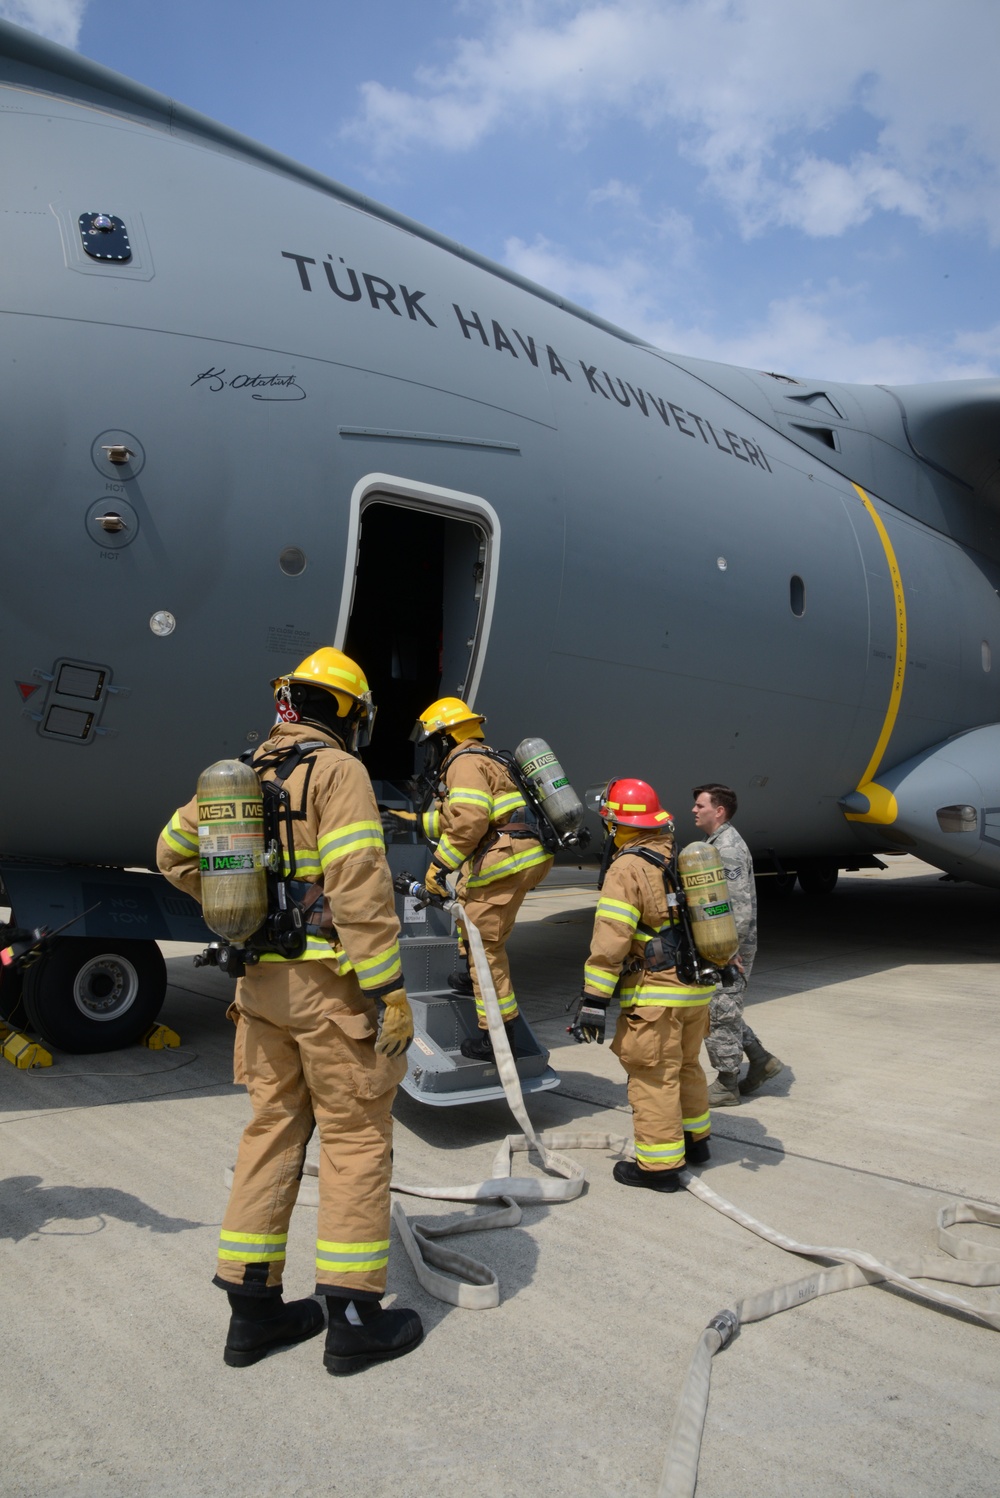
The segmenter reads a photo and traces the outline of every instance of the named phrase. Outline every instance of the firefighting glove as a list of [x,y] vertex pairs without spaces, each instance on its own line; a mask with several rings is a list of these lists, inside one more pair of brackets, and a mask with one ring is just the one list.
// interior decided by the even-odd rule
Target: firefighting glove
[[389,992],[382,997],[384,1008],[375,1047],[376,1053],[394,1058],[404,1054],[413,1040],[414,1030],[412,1014],[404,988],[400,987]]
[[449,901],[453,898],[452,893],[445,882],[445,877],[448,871],[440,864],[436,860],[432,860],[427,870],[423,880],[424,887],[432,894],[438,898]]
[[411,833],[416,830],[416,812],[406,812],[394,806],[380,806],[379,809],[382,814],[382,825],[388,833]]
[[567,1030],[577,1043],[587,1043],[596,1042],[603,1045],[605,1038],[607,1000],[583,993],[579,1002],[574,1022]]

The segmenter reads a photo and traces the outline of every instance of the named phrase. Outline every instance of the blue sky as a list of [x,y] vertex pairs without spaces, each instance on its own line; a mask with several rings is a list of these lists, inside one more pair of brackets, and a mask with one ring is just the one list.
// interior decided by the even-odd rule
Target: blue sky
[[110,0],[0,0],[0,16],[35,29],[367,193],[506,264],[669,350],[807,376],[898,383],[1000,374],[1000,87],[1000,4],[995,0],[601,0],[281,0],[172,0],[169,6]]

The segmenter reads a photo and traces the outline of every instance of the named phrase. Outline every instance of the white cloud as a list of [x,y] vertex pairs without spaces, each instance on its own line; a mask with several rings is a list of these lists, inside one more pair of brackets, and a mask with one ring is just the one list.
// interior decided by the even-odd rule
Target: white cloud
[[68,47],[75,48],[78,43],[80,29],[87,0],[0,0],[0,18],[35,32],[49,39]]
[[[493,0],[470,13],[481,21],[481,35],[459,39],[446,66],[418,70],[412,91],[363,84],[361,113],[346,129],[383,158],[411,147],[467,151],[492,132],[554,120],[576,139],[586,139],[615,117],[635,119],[701,168],[709,187],[726,199],[747,236],[774,225],[791,225],[812,236],[839,234],[878,211],[897,211],[930,228],[984,223],[1000,243],[1000,96],[994,77],[1000,33],[1000,7],[992,0],[840,0],[836,5],[784,0]],[[860,123],[865,145],[837,148],[838,127],[849,126],[856,140]]]
[[861,383],[907,384],[938,380],[995,376],[1000,373],[1000,326],[981,332],[960,332],[945,340],[884,336],[868,338],[847,331],[853,292],[833,283],[820,293],[795,295],[771,301],[765,314],[736,333],[720,334],[712,330],[709,319],[684,323],[666,314],[657,295],[663,280],[658,271],[634,255],[601,265],[574,258],[542,239],[530,245],[513,238],[506,245],[505,262],[516,271],[582,305],[665,351],[763,370]]
[[587,199],[588,206],[597,206],[604,203],[612,203],[634,208],[639,208],[640,196],[638,188],[633,185],[624,183],[617,179],[610,179],[606,184],[589,192]]

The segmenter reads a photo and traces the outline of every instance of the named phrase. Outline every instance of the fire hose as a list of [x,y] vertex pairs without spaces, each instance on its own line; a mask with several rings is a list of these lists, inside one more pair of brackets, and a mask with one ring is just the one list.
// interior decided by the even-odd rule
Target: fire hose
[[[960,1312],[1000,1331],[1000,1311],[985,1311],[960,1297],[917,1283],[924,1278],[979,1288],[1000,1285],[1000,1264],[983,1246],[950,1231],[958,1222],[1000,1226],[1000,1212],[965,1200],[939,1209],[938,1245],[946,1257],[905,1259],[890,1265],[858,1250],[801,1243],[765,1225],[686,1172],[682,1183],[692,1195],[773,1245],[803,1258],[831,1261],[802,1278],[745,1299],[713,1316],[701,1334],[689,1364],[669,1440],[657,1498],[693,1498],[710,1389],[712,1357],[731,1342],[740,1327],[838,1291],[879,1283],[894,1284],[930,1306]],[[574,1201],[587,1181],[583,1167],[560,1151],[597,1148],[620,1155],[633,1153],[630,1137],[568,1131],[536,1132],[529,1118],[480,934],[463,911],[462,920],[485,1011],[499,1076],[510,1109],[523,1132],[506,1136],[499,1148],[488,1180],[451,1188],[392,1184],[394,1193],[451,1202],[498,1202],[498,1209],[446,1226],[410,1221],[399,1200],[393,1202],[392,1217],[421,1286],[437,1299],[465,1309],[485,1309],[499,1305],[499,1283],[492,1268],[441,1243],[442,1238],[519,1224],[522,1203]],[[539,1163],[547,1178],[512,1176],[513,1156],[524,1152]]]

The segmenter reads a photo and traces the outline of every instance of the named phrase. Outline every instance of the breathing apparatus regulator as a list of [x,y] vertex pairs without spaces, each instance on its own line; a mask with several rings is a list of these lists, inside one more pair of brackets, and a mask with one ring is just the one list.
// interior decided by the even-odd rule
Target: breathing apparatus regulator
[[627,855],[637,856],[661,871],[671,926],[663,932],[651,934],[645,944],[642,962],[645,969],[653,972],[674,968],[682,982],[694,986],[733,986],[739,971],[731,964],[738,951],[739,940],[721,857],[712,845],[699,841],[664,856],[646,848],[629,846],[643,830],[673,833],[674,825],[649,783],[632,779],[610,781],[600,803],[600,815],[607,833],[598,888],[602,886],[609,866],[616,857]]
[[[237,759],[220,760],[205,770],[198,780],[199,854],[203,916],[207,926],[221,938],[195,959],[196,966],[213,965],[237,978],[268,953],[291,961],[304,955],[311,935],[330,942],[337,938],[322,885],[297,878],[294,833],[295,813],[286,783],[296,768],[330,745],[324,740],[309,740],[263,754],[253,750]],[[341,652],[326,646],[306,659],[295,671],[272,682],[279,722],[304,722],[336,736],[352,754],[370,741],[375,709],[361,668]]]
[[589,830],[583,826],[585,810],[558,758],[545,740],[534,736],[521,741],[514,752],[495,750],[483,743],[482,725],[487,721],[459,698],[443,698],[432,704],[418,719],[410,739],[427,747],[427,759],[417,787],[423,792],[421,810],[426,810],[438,787],[440,765],[451,750],[449,743],[458,747],[458,755],[470,753],[482,754],[503,766],[525,799],[524,821],[515,816],[500,829],[511,836],[536,838],[550,854],[562,849],[585,848],[590,840]]

